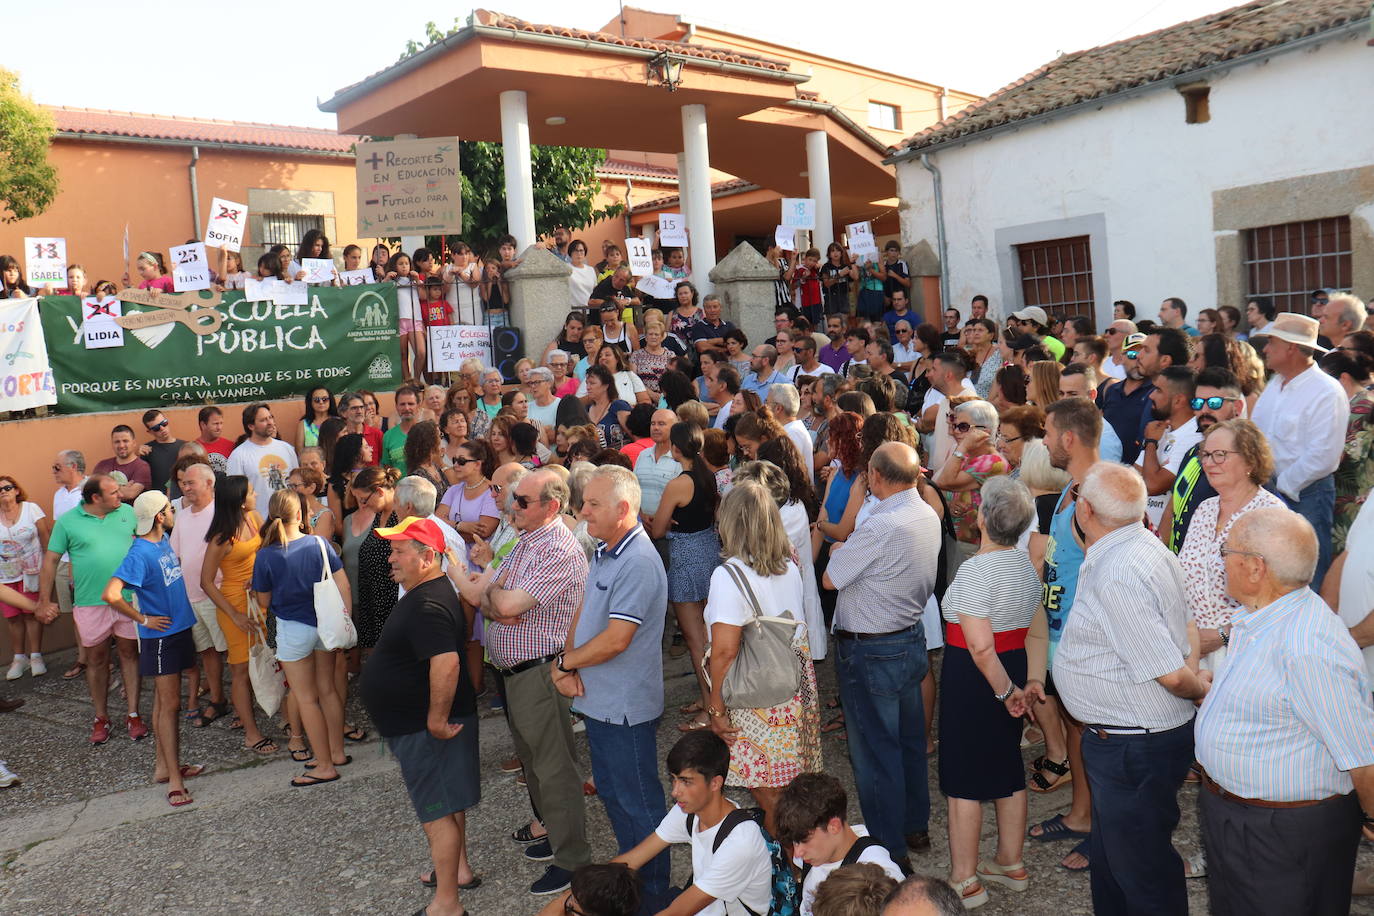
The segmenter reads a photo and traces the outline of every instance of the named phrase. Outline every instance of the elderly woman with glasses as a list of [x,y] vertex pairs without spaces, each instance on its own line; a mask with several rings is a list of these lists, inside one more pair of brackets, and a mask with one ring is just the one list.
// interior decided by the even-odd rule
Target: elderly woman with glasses
[[1199,447],[1198,456],[1204,473],[1218,495],[1202,501],[1195,511],[1178,556],[1185,575],[1185,592],[1191,617],[1189,627],[1193,650],[1189,659],[1199,659],[1202,668],[1216,671],[1225,657],[1232,616],[1241,606],[1227,594],[1224,560],[1220,552],[1234,523],[1243,515],[1258,508],[1284,505],[1281,499],[1262,487],[1274,472],[1274,461],[1265,437],[1254,423],[1245,419],[1234,419],[1212,426]]
[[956,406],[949,426],[955,448],[933,477],[933,484],[945,493],[957,542],[949,552],[949,572],[951,577],[962,562],[977,551],[981,543],[981,534],[977,520],[977,510],[981,502],[979,492],[986,479],[1011,473],[1011,464],[994,448],[999,429],[999,417],[996,409],[988,401],[973,399]]

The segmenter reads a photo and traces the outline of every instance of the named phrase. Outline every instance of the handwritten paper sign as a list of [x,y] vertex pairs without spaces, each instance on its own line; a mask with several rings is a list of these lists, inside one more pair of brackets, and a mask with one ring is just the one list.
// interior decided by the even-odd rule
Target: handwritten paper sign
[[169,249],[173,265],[173,280],[176,290],[180,292],[209,289],[212,284],[212,277],[204,243],[197,242],[180,246],[174,246]]
[[651,242],[641,237],[632,237],[625,239],[626,260],[632,275],[636,277],[642,277],[652,274],[653,270]]
[[124,346],[124,337],[123,328],[114,320],[122,316],[122,303],[118,298],[112,296],[100,298],[90,297],[82,299],[82,330],[86,349],[95,349]]
[[653,299],[660,300],[672,300],[675,295],[675,283],[658,275],[651,274],[640,278],[635,282],[635,287],[643,294]]
[[459,146],[456,136],[376,142],[356,143],[356,181],[358,213],[358,236],[365,237],[461,233],[461,185],[459,169]]
[[304,281],[308,284],[332,284],[336,271],[333,260],[328,258],[305,258],[300,262],[307,275]]
[[26,256],[26,282],[31,286],[43,286],[51,283],[66,286],[66,247],[64,238],[40,238],[26,237],[24,241]]
[[686,228],[686,221],[682,213],[661,213],[659,219],[659,236],[660,244],[664,246],[675,246],[684,247],[688,245],[688,238]]
[[244,298],[247,302],[272,301],[276,291],[276,287],[283,282],[275,278],[263,278],[245,277]]
[[339,272],[339,276],[344,286],[364,285],[376,282],[373,273],[370,269],[363,268],[358,270],[346,271]]
[[797,250],[795,240],[795,230],[786,226],[778,225],[775,229],[775,244],[781,249],[785,251],[793,251]]
[[215,197],[212,201],[209,219],[205,235],[205,244],[209,246],[235,252],[240,252],[247,220],[248,210],[246,205]]
[[816,223],[815,200],[807,198],[785,198],[781,200],[782,226],[794,229],[815,230]]
[[447,326],[435,326],[427,328],[429,369],[434,372],[458,371],[463,361],[473,357],[485,364],[491,362],[490,329],[485,326],[469,325],[451,325]]
[[287,282],[277,281],[277,285],[274,290],[273,301],[279,305],[308,305],[309,287],[305,281],[293,281]]
[[[57,403],[57,394],[37,298],[0,300],[0,371],[0,411],[15,411]],[[17,436],[9,440],[12,447],[17,444]]]
[[848,237],[848,244],[851,254],[858,256],[871,256],[876,257],[878,251],[870,222],[866,221],[847,225],[846,230]]

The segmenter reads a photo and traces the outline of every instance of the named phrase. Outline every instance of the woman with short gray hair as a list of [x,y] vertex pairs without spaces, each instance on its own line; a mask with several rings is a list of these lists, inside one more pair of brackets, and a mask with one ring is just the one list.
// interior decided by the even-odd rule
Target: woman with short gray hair
[[[976,520],[981,537],[979,550],[961,566],[942,600],[942,614],[948,625],[940,688],[941,750],[939,760],[940,789],[947,797],[951,867],[950,880],[968,909],[986,902],[989,882],[1024,892],[1030,879],[1021,858],[1027,818],[1025,774],[1020,752],[1021,718],[1026,710],[1022,690],[1027,674],[1025,641],[1032,616],[1041,605],[1042,587],[1027,552],[1015,546],[1036,513],[1030,491],[1020,482],[1001,475],[984,482]],[[978,860],[982,801],[994,801],[998,830],[997,854],[991,862]]]

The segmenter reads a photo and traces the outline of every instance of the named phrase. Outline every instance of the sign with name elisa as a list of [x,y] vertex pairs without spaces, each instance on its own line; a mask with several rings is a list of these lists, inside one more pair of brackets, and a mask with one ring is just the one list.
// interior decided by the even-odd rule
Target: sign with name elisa
[[461,181],[459,169],[459,145],[456,137],[443,137],[358,143],[356,147],[356,176],[358,219],[358,235],[362,237],[383,237],[461,233]]
[[249,211],[246,205],[215,197],[212,201],[204,242],[207,246],[235,252],[240,252]]
[[212,284],[212,276],[204,243],[198,242],[180,246],[173,246],[169,249],[173,268],[173,281],[177,291],[192,291],[209,289]]

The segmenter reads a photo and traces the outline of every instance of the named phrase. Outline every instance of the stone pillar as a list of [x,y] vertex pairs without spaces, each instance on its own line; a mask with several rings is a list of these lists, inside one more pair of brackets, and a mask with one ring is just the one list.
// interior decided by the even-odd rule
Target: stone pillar
[[530,245],[536,242],[533,201],[532,172],[526,92],[517,90],[502,91],[499,96],[504,166],[508,230],[516,239],[517,247]]
[[750,348],[772,336],[776,299],[773,285],[778,275],[776,266],[771,264],[750,244],[742,242],[711,270],[710,278],[723,305],[722,317],[743,330],[749,341]]
[[686,183],[685,193],[680,197],[688,222],[692,271],[692,280],[703,293],[710,289],[710,275],[716,262],[707,126],[705,106],[700,104],[682,105],[682,115],[684,150],[682,157],[684,167],[679,174],[679,188],[682,193],[684,179]]
[[809,193],[811,198],[815,201],[816,227],[813,233],[813,246],[821,251],[824,264],[826,247],[835,241],[831,199],[831,188],[828,149],[828,134],[823,130],[807,132],[806,147]]
[[510,282],[512,299],[511,308],[512,324],[522,330],[526,355],[536,362],[545,345],[558,336],[570,306],[568,279],[571,273],[571,267],[542,246],[532,245],[524,250],[519,266],[506,272],[505,276]]

